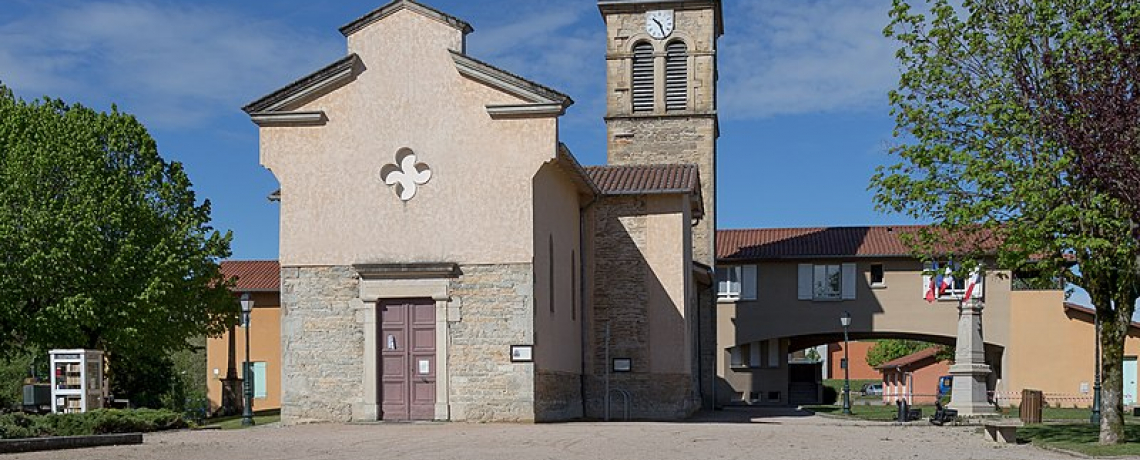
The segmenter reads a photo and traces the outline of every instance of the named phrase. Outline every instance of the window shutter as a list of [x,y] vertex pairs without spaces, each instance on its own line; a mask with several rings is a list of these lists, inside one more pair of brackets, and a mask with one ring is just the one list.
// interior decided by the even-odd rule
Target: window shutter
[[653,46],[648,43],[640,43],[633,48],[632,74],[632,103],[634,112],[645,112],[654,110],[654,67]]
[[741,299],[757,299],[757,265],[744,265],[742,268],[740,284],[741,282]]
[[856,264],[852,263],[842,264],[842,276],[841,280],[842,286],[842,299],[847,300],[854,300],[856,296],[857,279],[856,278],[857,273],[856,268]]
[[761,342],[753,342],[749,345],[750,349],[750,367],[761,367]]
[[798,300],[811,300],[812,298],[813,266],[810,264],[800,264],[798,267]]
[[780,365],[780,346],[779,339],[769,339],[767,344],[768,352],[768,368],[778,368]]
[[267,397],[266,362],[254,362],[253,364],[254,396],[256,398],[262,399]]
[[685,110],[687,106],[688,85],[687,81],[688,65],[687,47],[684,42],[674,41],[667,46],[666,65],[666,110]]

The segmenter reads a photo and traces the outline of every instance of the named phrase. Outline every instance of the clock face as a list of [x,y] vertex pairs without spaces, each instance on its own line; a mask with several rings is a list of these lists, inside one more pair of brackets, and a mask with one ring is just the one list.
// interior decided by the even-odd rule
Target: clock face
[[646,31],[652,38],[661,39],[668,37],[674,30],[674,12],[671,10],[655,10],[646,13]]

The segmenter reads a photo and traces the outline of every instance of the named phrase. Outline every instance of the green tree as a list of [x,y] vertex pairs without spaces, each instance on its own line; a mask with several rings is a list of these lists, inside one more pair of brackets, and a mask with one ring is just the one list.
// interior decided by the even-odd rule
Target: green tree
[[51,99],[29,102],[17,99],[8,88],[0,86],[0,355],[54,348],[85,348],[105,350],[112,367],[111,380],[138,381],[143,379],[122,374],[131,370],[115,363],[168,361],[170,353],[187,348],[191,337],[220,334],[236,314],[237,306],[218,267],[218,260],[230,255],[230,233],[221,234],[210,227],[210,201],[198,203],[181,163],[163,161],[147,129],[132,116],[113,109],[109,114]]
[[875,367],[887,362],[933,347],[939,347],[938,359],[948,359],[951,357],[948,349],[942,346],[920,341],[891,339],[878,340],[867,352],[866,361],[870,366]]
[[[928,1],[929,14],[916,13],[904,0],[895,0],[886,34],[898,40],[902,73],[898,89],[889,94],[901,143],[891,150],[902,161],[879,171],[872,180],[879,208],[935,221],[937,226],[914,239],[916,254],[953,254],[969,268],[994,253],[1000,267],[1036,271],[1046,278],[1060,275],[1089,291],[1103,326],[1101,341],[1104,352],[1104,406],[1100,437],[1101,443],[1123,443],[1122,366],[1124,340],[1138,294],[1138,246],[1127,211],[1082,164],[1082,153],[1094,148],[1097,130],[1116,124],[1118,129],[1134,129],[1140,118],[1129,116],[1124,101],[1100,97],[1098,105],[1068,106],[1058,91],[1066,81],[1069,91],[1094,94],[1104,85],[1125,85],[1114,90],[1118,98],[1136,98],[1135,76],[1111,79],[1113,72],[1081,72],[1077,50],[1108,59],[1136,59],[1138,7],[1137,2],[1021,0],[964,0],[959,8],[945,0]],[[1112,149],[1118,139],[1106,135],[1098,149]]]

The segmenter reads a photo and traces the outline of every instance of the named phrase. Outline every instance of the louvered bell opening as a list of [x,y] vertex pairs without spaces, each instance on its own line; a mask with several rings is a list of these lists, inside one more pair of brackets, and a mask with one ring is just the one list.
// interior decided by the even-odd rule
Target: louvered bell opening
[[654,73],[653,50],[652,45],[643,43],[638,45],[634,48],[632,86],[633,112],[653,111],[654,107]]
[[688,86],[687,81],[687,46],[682,42],[673,42],[667,46],[666,67],[666,109],[670,111],[687,109]]

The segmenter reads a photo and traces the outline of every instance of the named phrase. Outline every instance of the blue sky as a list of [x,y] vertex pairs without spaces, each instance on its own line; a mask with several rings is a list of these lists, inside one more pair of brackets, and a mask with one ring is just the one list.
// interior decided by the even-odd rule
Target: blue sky
[[[383,0],[195,0],[6,0],[0,12],[0,81],[25,99],[52,96],[106,110],[113,104],[139,118],[152,132],[164,157],[184,163],[199,196],[212,202],[215,228],[234,231],[234,259],[275,259],[278,245],[278,208],[265,197],[278,186],[272,175],[258,164],[258,132],[239,107],[345,56],[346,45],[337,28],[387,2]],[[719,45],[721,133],[718,162],[718,226],[727,228],[875,225],[916,223],[906,217],[876,212],[867,186],[876,166],[893,161],[887,154],[894,126],[885,94],[898,82],[894,43],[881,35],[888,22],[889,0],[725,0],[725,34]],[[476,31],[467,38],[470,55],[570,94],[577,102],[562,119],[561,136],[584,164],[605,164],[604,91],[604,26],[594,0],[424,0],[427,4],[471,22]],[[1082,291],[1072,300],[1088,303]]]
[[[6,0],[0,15],[0,80],[25,100],[47,95],[103,109],[114,105],[137,116],[150,128],[164,157],[185,163],[199,196],[212,200],[215,227],[234,230],[234,258],[276,258],[279,210],[265,196],[277,188],[273,175],[258,165],[257,131],[239,107],[343,56],[347,51],[338,27],[383,4],[386,0],[165,1],[161,0]],[[726,33],[721,42],[720,71],[719,220],[720,228],[894,224],[911,222],[902,216],[884,216],[875,211],[866,185],[876,165],[886,162],[893,125],[885,93],[898,81],[892,42],[882,37],[890,2],[886,0],[752,0],[725,2]],[[594,0],[427,0],[428,4],[471,22],[476,29],[467,42],[471,55],[570,94],[577,102],[563,119],[561,136],[584,164],[604,164],[604,26]]]

